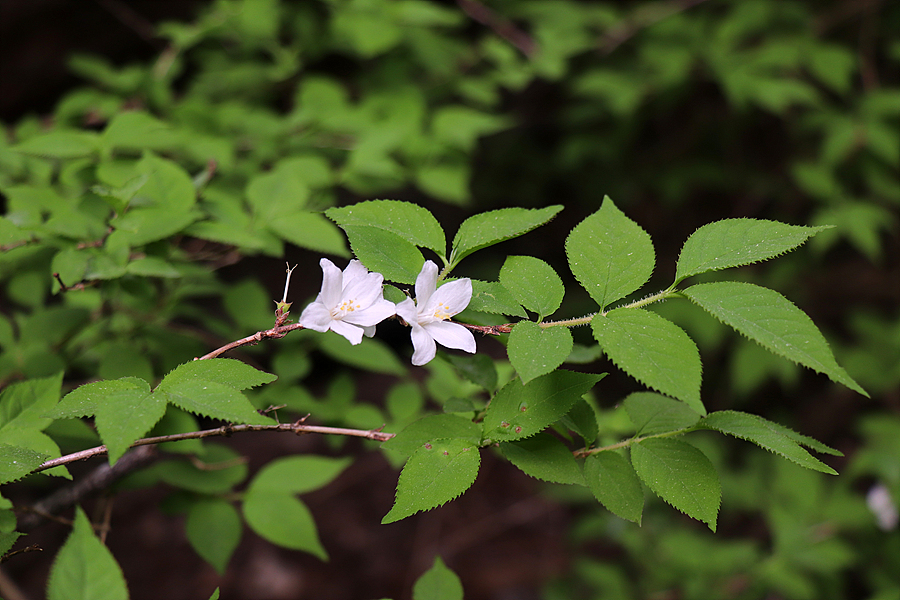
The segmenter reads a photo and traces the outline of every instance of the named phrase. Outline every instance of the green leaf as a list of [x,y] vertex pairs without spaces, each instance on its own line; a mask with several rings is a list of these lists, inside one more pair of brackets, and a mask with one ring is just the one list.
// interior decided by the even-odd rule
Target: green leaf
[[684,403],[652,392],[635,392],[626,397],[623,402],[624,407],[635,427],[638,435],[646,436],[689,428],[697,424],[701,417],[697,412]]
[[295,212],[304,210],[309,194],[309,189],[302,179],[299,173],[286,169],[277,169],[257,175],[250,179],[245,191],[248,202],[253,209],[254,214],[260,223],[268,225]]
[[559,307],[563,299],[564,291],[562,280],[552,267],[542,260],[528,256],[508,256],[500,272],[500,283],[511,292],[518,302],[527,309],[538,314],[542,318],[555,312]]
[[140,391],[148,388],[147,382],[139,378],[131,377],[126,377],[115,380],[106,380],[89,383],[76,388],[64,396],[56,407],[46,412],[46,417],[55,419],[78,418],[95,415],[98,407],[104,402],[107,397],[113,394],[126,391]]
[[297,456],[272,461],[260,471],[251,483],[244,497],[243,512],[249,526],[258,534],[271,542],[284,547],[308,552],[327,561],[327,554],[319,539],[313,518],[306,505],[294,495],[321,488],[331,482],[348,464],[348,460],[314,456]]
[[705,415],[706,411],[700,398],[701,364],[697,347],[684,331],[671,322],[655,313],[641,309],[615,309],[606,314],[599,313],[590,321],[594,336],[607,356],[621,369],[645,385],[683,401],[700,414]]
[[171,263],[158,257],[146,256],[129,262],[126,268],[126,273],[137,276],[146,277],[179,278],[182,276],[182,272]]
[[196,457],[189,461],[180,459],[170,460],[158,463],[152,468],[158,471],[160,480],[174,487],[200,494],[226,494],[232,492],[235,486],[246,480],[248,469],[246,461],[239,453],[224,445],[217,443],[207,443]]
[[354,226],[342,226],[347,235],[353,252],[363,264],[371,271],[381,273],[385,279],[399,283],[414,284],[424,262],[424,257],[414,244],[389,231],[368,226]]
[[795,249],[811,237],[832,226],[807,227],[791,225],[773,221],[744,218],[722,220],[702,226],[689,237],[682,248],[677,264],[675,284],[688,277],[709,271],[718,270],[764,261]]
[[406,456],[410,456],[416,451],[427,443],[432,443],[440,439],[459,439],[472,444],[478,444],[481,440],[481,434],[479,426],[468,419],[452,414],[443,413],[423,417],[409,424],[395,436],[381,444],[383,448],[397,452]]
[[56,130],[48,133],[38,135],[27,139],[11,148],[15,151],[38,156],[64,159],[91,156],[99,149],[99,137],[96,133],[88,131],[74,131]]
[[51,420],[45,416],[47,412],[53,409],[59,399],[62,377],[62,372],[49,377],[13,383],[0,392],[0,430],[10,427],[21,428],[31,428],[42,430],[50,424]]
[[18,532],[13,532],[5,533],[0,533],[0,557],[3,557],[12,547],[18,539],[20,537],[25,534]]
[[585,443],[589,445],[593,443],[599,433],[599,428],[595,411],[584,399],[579,399],[565,416],[560,419],[560,423],[569,429],[575,432],[584,439]]
[[233,359],[215,358],[204,360],[195,360],[178,366],[165,376],[160,386],[198,379],[204,379],[214,381],[239,390],[247,389],[275,381],[277,376],[259,370],[241,361]]
[[46,460],[50,458],[48,455],[31,450],[26,448],[14,446],[4,443],[0,443],[0,484],[17,480],[25,476],[38,467]]
[[152,242],[164,239],[181,231],[200,217],[200,213],[193,211],[184,211],[178,212],[174,209],[162,206],[152,206],[130,209],[124,214],[111,219],[110,225],[114,230],[107,240],[107,247],[136,247]]
[[220,589],[217,587],[214,591],[212,595],[210,596],[209,600],[220,600]]
[[611,450],[588,455],[584,465],[584,479],[595,498],[608,510],[621,518],[640,525],[644,501],[643,489],[632,465],[621,455]]
[[642,441],[631,446],[631,461],[637,475],[654,493],[677,509],[691,517],[706,523],[712,531],[716,531],[716,521],[721,495],[721,490],[718,476],[711,462],[699,449],[685,442],[669,438],[650,438]]
[[389,200],[375,200],[357,203],[346,207],[328,209],[324,214],[346,230],[346,226],[356,227],[361,226],[378,228],[395,234],[413,245],[432,249],[440,256],[444,256],[446,249],[446,240],[442,228],[431,212],[424,208],[408,202]]
[[106,395],[96,408],[95,423],[101,439],[108,449],[109,463],[113,464],[124,454],[134,441],[146,434],[162,417],[166,410],[166,398],[159,394],[151,394],[148,386],[143,382],[145,387],[120,390]]
[[478,250],[512,238],[520,236],[544,224],[553,218],[564,207],[558,204],[540,209],[506,208],[482,213],[471,216],[462,223],[453,240],[450,264],[454,266],[465,257]]
[[572,335],[568,328],[559,326],[545,328],[531,321],[520,321],[514,325],[509,337],[507,351],[511,363],[525,384],[537,377],[545,374],[555,369],[563,363],[571,351],[573,344]]
[[524,385],[517,379],[512,380],[502,388],[491,401],[483,421],[483,442],[512,441],[532,436],[559,419],[569,411],[575,403],[595,385],[605,374],[587,374],[561,370],[557,370],[537,378]]
[[716,282],[691,286],[681,293],[721,321],[774,353],[826,375],[831,379],[865,396],[870,396],[837,363],[825,338],[806,314],[778,292],[749,283],[739,282]]
[[830,474],[837,475],[836,471],[813,457],[796,442],[783,433],[783,428],[758,416],[746,413],[734,411],[717,411],[707,416],[700,422],[701,426],[729,435],[752,442],[765,449],[808,469]]
[[311,455],[302,455],[283,458],[272,461],[257,473],[250,485],[248,493],[264,495],[274,495],[283,494],[292,495],[301,494],[317,490],[329,484],[349,466],[351,459],[347,458],[335,458]]
[[396,499],[393,507],[382,520],[382,524],[388,524],[402,519],[421,511],[429,510],[456,498],[467,490],[475,480],[480,466],[480,454],[477,445],[460,439],[443,439],[429,443],[417,449],[409,459],[401,472],[397,487]]
[[295,211],[280,216],[268,224],[268,228],[274,232],[283,239],[299,247],[342,257],[349,258],[350,254],[344,237],[336,226],[320,214],[316,213]]
[[527,439],[500,444],[500,451],[510,462],[529,476],[551,482],[565,484],[583,484],[584,480],[579,466],[572,453],[559,439],[547,433],[540,433]]
[[169,212],[170,216],[186,212],[196,203],[197,193],[190,176],[181,166],[174,162],[147,152],[137,166],[139,173],[148,175],[148,179],[137,192],[132,204],[136,203],[140,199],[141,203],[152,202],[154,208]]
[[459,375],[492,393],[496,390],[498,382],[497,370],[493,359],[483,354],[464,355],[460,354],[441,353],[439,357],[451,364]]
[[375,338],[364,340],[362,344],[353,345],[344,337],[337,335],[328,335],[319,338],[320,349],[330,357],[342,363],[362,369],[375,372],[396,375],[402,375],[406,373],[406,368],[387,344]]
[[417,580],[413,587],[413,600],[464,600],[463,587],[457,575],[445,565],[440,556],[436,556],[432,567]]
[[498,282],[486,282],[472,279],[473,295],[466,311],[473,311],[516,316],[523,318],[528,318],[526,313],[508,290]]
[[57,555],[50,573],[47,589],[47,600],[127,600],[129,596],[125,580],[120,567],[104,544],[94,535],[92,527],[83,510],[78,506],[75,516],[74,525],[71,533]]
[[163,150],[174,147],[180,143],[179,134],[167,123],[162,121],[143,111],[133,110],[115,114],[102,133],[101,141],[105,149],[109,151],[119,148],[142,150],[146,149]]
[[197,379],[192,381],[162,382],[153,393],[163,395],[167,401],[184,410],[197,414],[234,423],[268,425],[275,424],[272,420],[259,414],[243,394],[231,386],[207,379]]
[[188,539],[195,551],[207,562],[214,567],[220,575],[224,575],[226,567],[240,540],[243,525],[238,511],[227,501],[217,498],[199,498],[191,504],[185,524],[185,531]]
[[655,265],[655,254],[650,236],[639,226],[623,214],[607,196],[604,200],[599,210],[585,219],[573,229],[567,238],[565,246],[570,268],[574,276],[596,302],[603,308],[635,291],[648,281]]

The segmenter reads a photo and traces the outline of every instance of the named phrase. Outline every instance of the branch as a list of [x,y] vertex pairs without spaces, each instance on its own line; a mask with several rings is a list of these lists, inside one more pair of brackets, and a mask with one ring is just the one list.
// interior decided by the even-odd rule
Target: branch
[[642,30],[651,26],[671,16],[707,1],[708,0],[681,0],[662,4],[656,4],[639,8],[632,13],[631,18],[625,20],[618,26],[614,27],[608,31],[601,42],[600,47],[601,52],[606,55],[611,53]]
[[[396,434],[381,431],[381,429],[366,430],[310,425],[304,424],[305,418],[292,423],[271,425],[252,425],[248,424],[232,425],[226,425],[212,429],[139,439],[134,442],[131,447],[155,445],[160,443],[212,437],[228,437],[235,433],[251,431],[275,431],[292,432],[298,435],[313,433],[359,437],[383,442],[392,438]],[[44,462],[31,473],[35,473],[107,453],[107,447],[104,445],[73,453]]]
[[284,337],[288,332],[305,328],[297,322],[289,325],[277,325],[269,330],[261,331],[246,337],[229,343],[213,351],[194,360],[201,360],[215,358],[224,353],[232,349],[248,345],[256,345],[264,339],[276,339]]
[[536,44],[532,37],[517,27],[510,21],[498,15],[482,3],[474,0],[457,0],[457,3],[466,15],[493,30],[495,34],[504,39],[521,51],[526,57],[531,57],[537,49]]

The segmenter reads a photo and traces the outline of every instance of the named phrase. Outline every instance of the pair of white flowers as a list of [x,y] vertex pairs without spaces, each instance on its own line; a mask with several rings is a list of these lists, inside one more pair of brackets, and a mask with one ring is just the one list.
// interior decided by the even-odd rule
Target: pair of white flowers
[[379,322],[396,314],[412,327],[411,338],[414,348],[412,364],[418,366],[428,363],[436,356],[436,342],[446,347],[474,353],[477,348],[472,332],[461,325],[446,321],[466,308],[472,298],[472,285],[469,279],[459,279],[437,288],[438,267],[431,261],[426,261],[415,283],[416,300],[408,298],[397,304],[383,299],[383,275],[371,273],[357,260],[352,260],[343,272],[328,259],[323,258],[319,261],[323,271],[323,283],[316,300],[303,310],[298,322],[306,328],[321,332],[334,331],[355,345],[360,343],[363,336],[372,337]]

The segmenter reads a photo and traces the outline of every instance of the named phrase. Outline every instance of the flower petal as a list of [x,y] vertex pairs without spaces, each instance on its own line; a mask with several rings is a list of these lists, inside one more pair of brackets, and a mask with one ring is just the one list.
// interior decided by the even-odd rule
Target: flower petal
[[325,305],[320,302],[316,301],[307,306],[302,312],[298,322],[305,328],[320,332],[325,332],[329,330],[333,321],[330,311]]
[[316,299],[316,302],[320,302],[329,310],[335,307],[340,302],[342,286],[342,272],[329,260],[323,257],[320,261],[320,265],[323,271],[323,280],[321,290]]
[[346,280],[341,296],[341,301],[353,301],[354,304],[360,305],[360,309],[364,309],[382,298],[383,290],[383,275],[376,273],[370,273],[361,277],[357,277],[348,283]]
[[412,324],[411,338],[414,348],[414,353],[411,361],[414,366],[421,366],[431,361],[436,356],[436,345],[434,340],[425,329],[417,324]]
[[331,326],[332,330],[350,341],[351,344],[356,345],[361,342],[364,332],[363,328],[352,324],[346,323],[340,320],[333,320]]
[[440,303],[446,308],[438,312],[446,313],[446,317],[451,317],[464,310],[471,300],[473,291],[470,279],[464,278],[446,284],[437,289],[433,294],[422,312],[428,314],[434,314]]
[[417,277],[415,285],[416,299],[417,306],[421,308],[427,305],[431,295],[435,292],[437,281],[438,269],[436,264],[429,260],[424,263],[421,272]]
[[472,353],[476,352],[476,344],[475,339],[470,330],[458,324],[444,321],[436,321],[423,326],[424,330],[438,343],[445,347],[462,350]]
[[343,271],[343,284],[344,288],[355,279],[362,277],[368,274],[368,271],[359,260],[354,260],[350,261]]
[[345,322],[364,327],[373,326],[390,317],[396,314],[396,305],[383,299],[363,309],[346,313],[342,319]]
[[396,305],[396,314],[399,316],[410,325],[418,324],[418,315],[415,302],[411,298],[407,298]]

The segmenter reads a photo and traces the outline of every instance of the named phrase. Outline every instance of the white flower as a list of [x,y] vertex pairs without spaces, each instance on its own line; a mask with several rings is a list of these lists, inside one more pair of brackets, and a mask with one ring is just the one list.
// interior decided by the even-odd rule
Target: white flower
[[446,320],[462,311],[470,302],[472,295],[472,286],[470,278],[461,279],[445,284],[436,290],[438,267],[431,261],[426,261],[415,283],[416,299],[415,303],[409,298],[396,305],[396,313],[412,326],[411,337],[414,348],[412,364],[418,366],[424,365],[436,356],[436,342],[446,347],[463,350],[472,353],[476,351],[475,339],[471,332],[460,324],[446,322]]
[[363,334],[369,337],[374,336],[376,324],[395,314],[395,305],[383,298],[383,275],[376,273],[371,273],[357,260],[352,260],[342,273],[329,259],[322,258],[320,262],[323,272],[323,283],[316,300],[304,309],[298,322],[306,328],[321,332],[331,330],[346,338],[354,345],[361,343]]

